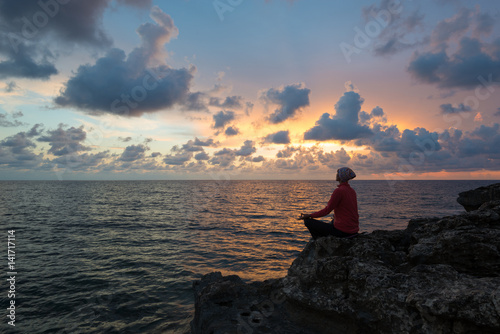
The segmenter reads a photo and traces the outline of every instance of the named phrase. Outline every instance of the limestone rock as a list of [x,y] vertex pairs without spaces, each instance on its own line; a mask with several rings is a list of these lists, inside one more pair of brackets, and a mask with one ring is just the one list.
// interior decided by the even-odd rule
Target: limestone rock
[[194,283],[196,299],[195,317],[192,323],[192,333],[306,333],[483,333],[500,333],[500,201],[482,204],[479,210],[449,217],[411,220],[405,230],[377,231],[350,239],[327,237],[309,241],[289,269],[287,276],[281,279],[246,284],[236,276],[223,277],[220,273],[212,273]]
[[496,183],[488,186],[478,188],[460,193],[458,199],[457,197],[457,202],[463,206],[466,211],[470,211],[477,210],[482,204],[487,202],[496,200],[500,200],[500,183]]

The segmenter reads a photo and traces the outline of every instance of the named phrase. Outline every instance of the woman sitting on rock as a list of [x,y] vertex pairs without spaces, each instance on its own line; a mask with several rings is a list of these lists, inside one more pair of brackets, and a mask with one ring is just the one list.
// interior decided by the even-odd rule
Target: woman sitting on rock
[[[348,181],[356,177],[356,175],[353,170],[347,167],[342,167],[337,170],[336,179],[339,183],[337,187],[333,192],[327,206],[321,210],[311,214],[301,214],[299,219],[303,219],[306,226],[314,239],[325,236],[332,235],[339,237],[349,237],[358,233],[359,229],[359,218],[357,204],[357,198],[355,190],[349,185]],[[314,219],[328,215],[333,209],[334,215],[331,223],[327,223]]]

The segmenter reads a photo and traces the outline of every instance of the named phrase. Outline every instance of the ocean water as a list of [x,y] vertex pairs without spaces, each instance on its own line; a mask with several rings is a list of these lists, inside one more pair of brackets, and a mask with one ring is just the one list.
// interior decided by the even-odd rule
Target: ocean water
[[[3,311],[0,332],[11,333],[187,333],[194,308],[192,281],[211,271],[220,271],[224,274],[236,274],[248,281],[283,277],[292,262],[311,237],[301,221],[296,219],[301,211],[308,213],[324,208],[336,183],[332,181],[28,181],[0,181],[0,212],[4,249],[6,254],[7,230],[15,230],[16,309],[15,330],[7,324],[7,260],[2,265],[4,287],[0,299],[0,307]],[[453,215],[464,210],[456,201],[459,192],[494,183],[496,181],[401,181],[391,185],[385,181],[354,181],[350,182],[358,195],[361,231],[369,232],[378,229],[404,229],[411,218]]]

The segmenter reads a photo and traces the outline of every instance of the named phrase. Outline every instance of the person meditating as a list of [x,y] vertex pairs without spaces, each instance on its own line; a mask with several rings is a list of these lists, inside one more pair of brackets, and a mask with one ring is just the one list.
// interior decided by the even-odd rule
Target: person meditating
[[[357,203],[357,198],[355,190],[349,185],[348,181],[356,177],[356,175],[353,170],[347,167],[342,167],[337,170],[336,179],[339,183],[337,187],[333,192],[327,206],[321,210],[311,214],[301,214],[299,219],[303,219],[306,226],[314,239],[325,236],[332,235],[339,237],[349,237],[357,234],[359,230],[359,219]],[[333,209],[334,215],[331,223],[327,223],[314,219],[328,215]]]

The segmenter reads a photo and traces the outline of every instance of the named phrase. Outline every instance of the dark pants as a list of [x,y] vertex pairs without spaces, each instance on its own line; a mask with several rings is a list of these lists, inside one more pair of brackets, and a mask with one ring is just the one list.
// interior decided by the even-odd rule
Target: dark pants
[[314,239],[321,237],[332,235],[343,238],[352,236],[358,234],[356,233],[352,234],[346,233],[335,228],[333,223],[327,223],[311,218],[307,218],[309,219],[304,219],[304,223],[306,227],[307,227],[311,234]]

